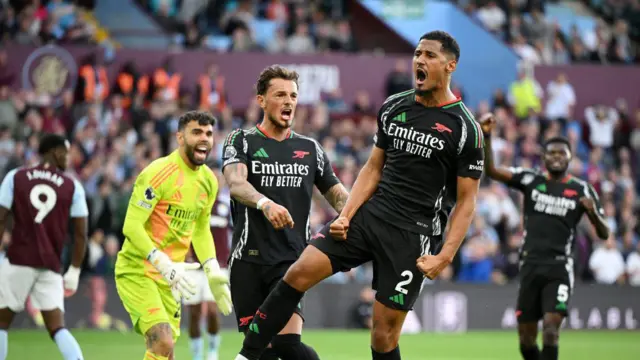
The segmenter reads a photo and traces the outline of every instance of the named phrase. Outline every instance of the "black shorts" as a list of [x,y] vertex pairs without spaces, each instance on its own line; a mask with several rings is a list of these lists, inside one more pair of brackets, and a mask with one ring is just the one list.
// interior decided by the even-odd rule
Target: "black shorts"
[[573,269],[571,264],[567,265],[563,264],[535,264],[525,263],[520,270],[520,280],[516,314],[519,323],[537,322],[542,318],[545,313],[557,313],[566,316],[569,303],[573,290]]
[[[234,259],[230,266],[230,285],[231,295],[238,326],[239,332],[246,332],[255,314],[271,291],[284,276],[286,272],[293,262],[287,262],[274,265],[262,265]],[[304,321],[302,305],[302,300],[295,311]]]
[[314,237],[310,244],[316,247],[330,258],[334,273],[351,269],[369,261],[373,261],[374,272],[372,287],[377,290],[376,300],[389,308],[401,310],[411,310],[420,293],[424,277],[417,267],[416,260],[421,256],[431,252],[433,245],[439,242],[440,236],[435,237],[420,234],[399,228],[373,215],[365,204],[356,213],[351,221],[346,241],[336,241],[329,234],[330,222]]

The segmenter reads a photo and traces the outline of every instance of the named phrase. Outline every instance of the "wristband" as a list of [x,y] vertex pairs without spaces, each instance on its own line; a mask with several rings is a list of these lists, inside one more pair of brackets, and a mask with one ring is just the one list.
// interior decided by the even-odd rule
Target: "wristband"
[[266,203],[272,201],[269,198],[265,197],[264,197],[257,201],[257,203],[256,206],[258,210],[262,210],[262,208]]

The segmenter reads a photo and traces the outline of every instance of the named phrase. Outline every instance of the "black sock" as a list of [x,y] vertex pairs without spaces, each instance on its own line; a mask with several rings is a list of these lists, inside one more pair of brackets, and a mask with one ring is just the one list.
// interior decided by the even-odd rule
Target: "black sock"
[[542,352],[542,356],[539,358],[542,360],[558,360],[558,355],[559,351],[557,345],[544,345],[543,348]]
[[532,347],[527,346],[522,344],[520,344],[520,351],[524,360],[539,360],[540,354],[538,347],[535,345]]
[[304,293],[300,292],[281,280],[276,286],[261,306],[253,319],[246,334],[240,354],[250,360],[257,360],[276,334],[283,329],[293,314]]
[[260,360],[279,360],[279,358],[273,348],[267,348],[262,354],[259,359]]
[[315,350],[309,346],[301,342],[301,335],[295,334],[285,334],[283,335],[278,335],[273,339],[272,344],[274,350],[281,360],[319,360],[319,357]]
[[397,347],[389,352],[385,353],[380,353],[371,348],[372,355],[372,359],[375,360],[401,360],[399,345]]

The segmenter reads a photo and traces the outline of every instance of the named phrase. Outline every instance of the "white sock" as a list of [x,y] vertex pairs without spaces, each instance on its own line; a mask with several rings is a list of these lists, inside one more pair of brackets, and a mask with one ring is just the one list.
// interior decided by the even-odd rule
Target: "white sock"
[[68,330],[64,328],[58,331],[57,331],[54,337],[54,340],[58,347],[65,360],[82,360],[84,359],[79,345],[76,340],[73,336]]
[[217,353],[220,346],[221,338],[218,334],[208,334],[208,353]]
[[250,360],[248,359],[242,355],[239,354],[234,360]]
[[193,360],[203,360],[204,352],[204,340],[201,336],[197,338],[191,338],[190,341],[190,345],[193,357]]
[[6,360],[8,351],[8,332],[5,330],[0,330],[0,360]]

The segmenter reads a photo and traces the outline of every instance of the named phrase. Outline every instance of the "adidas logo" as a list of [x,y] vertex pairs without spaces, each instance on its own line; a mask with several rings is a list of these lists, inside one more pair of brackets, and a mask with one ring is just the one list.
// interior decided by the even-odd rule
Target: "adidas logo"
[[258,325],[254,323],[251,323],[249,327],[249,330],[258,334],[260,333],[259,330]]
[[253,157],[262,158],[268,158],[269,156],[264,149],[265,148],[261,148],[253,154]]
[[404,112],[396,116],[391,120],[396,121],[404,123],[406,122],[406,113]]
[[390,297],[389,299],[394,302],[401,305],[404,305],[404,294],[400,293]]

